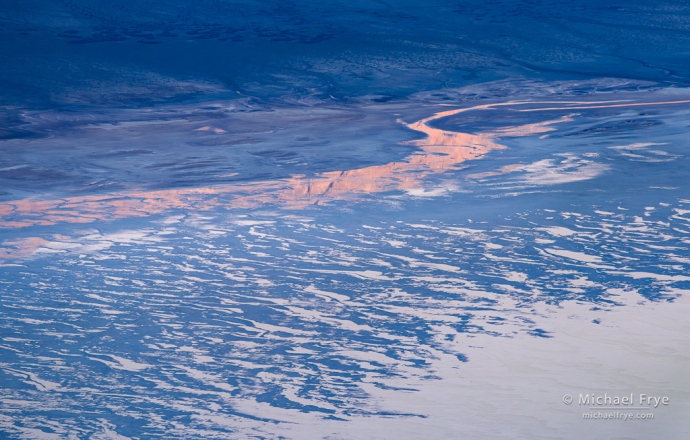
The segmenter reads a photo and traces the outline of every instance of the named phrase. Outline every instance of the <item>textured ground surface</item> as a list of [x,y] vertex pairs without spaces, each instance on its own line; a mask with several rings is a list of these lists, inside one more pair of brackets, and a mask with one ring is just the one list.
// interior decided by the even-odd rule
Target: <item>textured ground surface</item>
[[[690,9],[678,2],[612,4],[608,2],[327,2],[156,2],[25,1],[18,5],[0,1],[0,304],[0,436],[26,438],[686,438],[690,405],[690,326],[690,205],[688,52]],[[584,420],[579,394],[669,397],[670,404],[631,412],[655,414],[653,420]],[[563,403],[565,393],[576,397],[571,406]]]

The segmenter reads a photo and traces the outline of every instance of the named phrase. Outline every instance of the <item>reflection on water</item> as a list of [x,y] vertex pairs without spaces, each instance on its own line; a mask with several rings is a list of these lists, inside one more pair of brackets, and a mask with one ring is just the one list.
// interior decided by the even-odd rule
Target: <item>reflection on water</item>
[[[457,169],[463,162],[479,159],[492,150],[507,148],[498,142],[501,138],[530,136],[555,130],[554,124],[572,121],[572,115],[544,121],[514,126],[506,126],[475,134],[439,129],[431,126],[432,122],[465,112],[503,110],[510,111],[561,111],[651,105],[685,104],[690,100],[630,103],[616,101],[575,101],[543,102],[513,101],[475,106],[438,112],[429,117],[410,123],[399,121],[409,128],[425,135],[423,139],[406,142],[420,149],[402,161],[350,170],[324,172],[313,176],[295,175],[287,179],[184,189],[158,190],[131,190],[91,196],[68,197],[49,200],[30,198],[0,204],[0,228],[19,228],[37,225],[50,225],[62,222],[73,223],[88,223],[94,221],[146,216],[175,209],[207,210],[215,207],[250,208],[271,204],[290,209],[300,209],[312,204],[322,204],[330,200],[351,200],[359,196],[391,191],[410,191],[421,187],[428,176]],[[27,254],[38,241],[4,242],[9,247],[0,253],[0,258],[19,257]],[[507,165],[499,171],[471,175],[472,178],[492,176],[517,169],[518,165]],[[558,103],[553,107],[521,108],[521,106],[532,106]],[[201,130],[212,130],[205,125]]]
[[[523,402],[541,433],[546,422],[570,426],[559,400],[578,386],[596,393],[613,392],[607,380],[615,375],[626,388],[647,383],[644,391],[667,395],[686,376],[687,330],[676,301],[688,295],[687,227],[690,222],[690,202],[658,189],[639,196],[640,204],[620,202],[622,192],[668,181],[659,177],[678,162],[657,162],[678,138],[673,124],[686,125],[683,113],[668,116],[665,127],[627,134],[624,143],[602,131],[575,139],[565,136],[588,125],[570,110],[578,103],[559,103],[557,118],[478,131],[448,129],[454,116],[471,110],[494,122],[546,103],[511,102],[443,111],[405,126],[425,136],[409,143],[419,149],[404,160],[378,166],[239,185],[164,191],[131,191],[56,200],[25,200],[2,205],[5,228],[33,225],[24,234],[42,236],[6,240],[0,285],[1,386],[0,425],[35,439],[39,429],[67,438],[71,433],[112,432],[132,437],[197,438],[200,432],[219,437],[350,438],[364,424],[392,423],[406,437],[410,426],[436,433],[439,426],[453,430],[447,438],[463,437],[468,427],[481,422],[478,432],[515,413],[515,402]],[[541,187],[539,195],[507,198],[503,189],[451,194],[443,199],[401,200],[402,209],[379,209],[380,204],[358,204],[351,209],[223,211],[223,207],[303,207],[332,200],[352,200],[363,195],[428,187],[433,178],[508,144],[503,138],[535,135],[525,143],[552,148],[517,149],[509,162],[483,162],[483,172],[468,177],[505,182],[518,175],[552,184],[597,176],[597,181],[571,187],[569,193],[587,194],[587,204],[560,196],[562,187]],[[621,176],[631,170],[650,169],[643,160],[654,161],[656,173],[629,187]],[[649,309],[664,304],[664,330],[655,323],[640,330]],[[145,216],[177,208],[183,211],[163,218],[114,222],[109,225],[96,221]],[[626,311],[636,333],[620,332],[620,310]],[[79,225],[41,227],[55,222],[96,222],[92,229]],[[539,136],[558,127],[560,135],[543,142]],[[662,387],[655,383],[661,367],[669,371]],[[586,171],[609,164],[612,172],[604,175]],[[594,135],[603,146],[593,153],[587,145]],[[654,364],[647,375],[640,365],[647,361]],[[501,200],[483,198],[500,190]],[[33,254],[44,258],[11,260]],[[6,229],[5,233],[20,236],[20,230]]]
[[[85,426],[96,431],[105,420],[119,433],[135,425],[143,437],[196,438],[198,432],[228,433],[224,437],[245,438],[278,430],[286,438],[308,438],[314,426],[345,430],[371,419],[454,427],[460,433],[468,422],[442,416],[447,411],[472,411],[473,418],[499,418],[529,397],[538,400],[550,419],[554,416],[553,396],[525,394],[509,399],[517,377],[539,377],[536,389],[569,393],[576,386],[605,393],[600,381],[582,379],[583,362],[600,372],[605,356],[593,363],[592,341],[580,337],[584,329],[600,345],[602,335],[616,326],[613,309],[635,309],[639,315],[655,301],[687,295],[687,254],[684,231],[690,218],[686,205],[660,206],[642,219],[637,211],[618,211],[604,201],[601,211],[566,204],[558,210],[522,212],[493,224],[448,223],[438,220],[448,205],[427,200],[429,221],[418,220],[412,211],[392,211],[376,217],[363,208],[346,217],[319,209],[315,219],[278,212],[253,212],[251,217],[213,212],[167,218],[164,222],[130,221],[105,231],[94,230],[38,242],[50,255],[2,268],[7,274],[0,284],[0,312],[3,334],[0,374],[4,374],[0,407],[19,428],[31,424],[69,431]],[[656,321],[650,333],[622,344],[612,336],[607,350],[628,346],[632,367],[646,358],[655,359],[653,378],[664,365],[676,365],[685,345],[663,339],[668,335],[687,341],[686,327],[659,332]],[[496,393],[479,408],[466,395]],[[620,381],[641,383],[635,376],[621,375]],[[179,425],[160,421],[181,419],[190,421]],[[335,438],[352,438],[342,430]],[[510,366],[495,371],[496,362]]]
[[225,194],[234,196],[230,202],[224,202],[236,207],[250,207],[268,203],[278,203],[291,208],[298,208],[310,204],[318,204],[328,200],[343,200],[359,195],[386,191],[410,189],[420,185],[428,174],[447,171],[468,160],[477,159],[493,149],[506,148],[495,141],[501,136],[524,136],[552,130],[548,125],[567,120],[567,118],[516,127],[506,127],[494,132],[475,135],[431,128],[428,124],[432,121],[462,112],[494,108],[505,104],[492,104],[441,112],[405,126],[427,135],[425,139],[409,142],[421,149],[403,161],[352,170],[325,172],[312,177],[297,175],[289,179],[238,185],[220,185],[206,188],[116,192],[105,195],[72,197],[51,200],[25,199],[0,204],[0,227],[9,228],[54,224],[59,222],[86,223],[99,219],[103,220],[150,215],[177,208],[188,208],[203,209],[216,206],[221,202],[209,196]]

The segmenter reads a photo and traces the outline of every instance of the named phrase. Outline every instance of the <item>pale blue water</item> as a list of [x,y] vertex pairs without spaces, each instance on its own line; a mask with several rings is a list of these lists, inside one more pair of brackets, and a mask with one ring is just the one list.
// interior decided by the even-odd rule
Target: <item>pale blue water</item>
[[[447,417],[434,403],[434,388],[463,396],[462,385],[511,392],[523,371],[489,379],[472,371],[474,359],[501,354],[498,342],[511,341],[528,359],[572,336],[557,331],[577,304],[580,329],[618,326],[618,309],[646,310],[687,297],[690,288],[688,126],[687,57],[677,55],[687,40],[687,8],[680,4],[597,6],[551,3],[407,5],[341,4],[133,4],[124,9],[84,1],[50,7],[4,6],[2,55],[9,60],[35,40],[41,44],[3,69],[3,139],[0,144],[0,437],[23,438],[419,438],[421,431],[429,438],[570,437],[561,416],[499,402],[480,411],[504,431],[481,419],[474,425]],[[437,112],[512,101],[531,102],[463,112],[429,122],[429,128],[476,137],[443,149],[421,144],[429,137],[411,124]],[[688,423],[660,414],[660,423],[607,425],[607,435],[684,437]],[[655,352],[660,369],[687,364],[683,337],[631,359],[631,365]],[[553,411],[562,410],[560,385],[596,361],[583,358],[560,373],[543,373],[545,389],[554,388]],[[602,360],[601,383],[577,383],[578,389],[625,390],[637,383]],[[654,382],[659,390],[678,392],[676,411],[689,405],[687,381],[670,373]],[[369,31],[392,38],[363,47]],[[470,401],[457,399],[457,414],[477,410]],[[70,74],[39,75],[38,66],[49,71],[68,65]],[[634,47],[645,43],[641,61],[633,57]],[[538,422],[515,421],[524,410]],[[409,25],[419,32],[402,37]]]

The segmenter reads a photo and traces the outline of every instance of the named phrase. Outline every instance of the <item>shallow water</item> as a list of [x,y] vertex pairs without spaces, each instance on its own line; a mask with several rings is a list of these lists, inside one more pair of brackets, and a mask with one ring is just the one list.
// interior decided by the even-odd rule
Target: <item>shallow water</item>
[[[5,438],[688,438],[690,401],[689,274],[690,171],[687,160],[690,105],[690,7],[676,0],[650,2],[494,1],[329,1],[65,1],[25,0],[0,5],[0,437]],[[612,407],[603,397],[631,397],[633,401]]]
[[[46,139],[14,141],[10,146],[24,152],[9,167],[51,166],[38,149],[81,167],[40,195],[28,196],[15,189],[0,206],[2,247],[2,430],[19,436],[190,437],[422,437],[433,431],[435,437],[574,437],[586,434],[678,437],[689,428],[683,417],[689,407],[687,312],[689,207],[686,133],[690,94],[685,89],[593,81],[586,83],[522,83],[511,96],[486,97],[494,85],[459,90],[451,107],[421,92],[405,102],[286,109],[249,113],[233,109],[175,119],[138,110],[117,111],[114,119],[93,122]],[[668,396],[671,403],[652,410],[655,420],[583,420],[579,394]],[[190,138],[225,150],[222,158],[213,148],[196,150],[188,176],[198,184],[162,189],[162,173],[142,171],[176,151],[162,147],[168,137],[180,144]],[[265,176],[246,165],[238,166],[237,182],[222,175],[233,162],[253,155],[275,174]],[[84,139],[106,139],[114,144],[107,155],[95,155]],[[359,142],[377,145],[376,154],[358,157]],[[176,114],[196,114],[194,104],[175,108]],[[234,143],[232,139],[248,135],[239,125],[258,140]],[[307,158],[322,145],[320,165]],[[575,395],[576,404],[564,405],[563,394]],[[83,184],[98,172],[101,183]],[[306,163],[299,175],[289,167]],[[146,155],[123,149],[148,148]],[[93,165],[106,157],[109,168]]]

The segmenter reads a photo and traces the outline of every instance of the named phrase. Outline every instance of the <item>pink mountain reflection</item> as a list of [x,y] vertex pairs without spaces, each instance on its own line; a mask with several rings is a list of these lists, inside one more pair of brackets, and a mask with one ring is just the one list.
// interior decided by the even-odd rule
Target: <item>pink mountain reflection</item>
[[[250,208],[270,204],[287,209],[299,209],[332,201],[353,200],[361,196],[392,191],[405,191],[422,187],[428,176],[458,169],[463,162],[479,159],[492,150],[507,148],[498,142],[500,138],[529,136],[556,130],[552,125],[572,120],[567,116],[536,123],[498,128],[492,131],[475,134],[456,132],[434,128],[429,125],[432,121],[470,111],[489,111],[504,106],[510,111],[544,111],[648,105],[679,104],[689,101],[675,101],[646,103],[594,102],[558,102],[558,107],[518,109],[524,105],[556,104],[551,102],[516,102],[483,105],[439,112],[431,116],[406,125],[410,129],[426,134],[424,139],[406,142],[420,149],[401,161],[358,169],[324,172],[311,177],[297,175],[284,179],[243,184],[228,184],[188,189],[154,190],[129,190],[100,195],[71,197],[46,200],[29,198],[0,204],[0,228],[19,228],[37,225],[51,225],[59,223],[87,223],[97,220],[110,220],[148,216],[175,209],[206,210],[218,207],[231,208]],[[22,257],[41,245],[41,239],[31,239],[3,243],[7,249],[0,249],[0,258]],[[516,165],[509,165],[490,175],[510,172]]]

